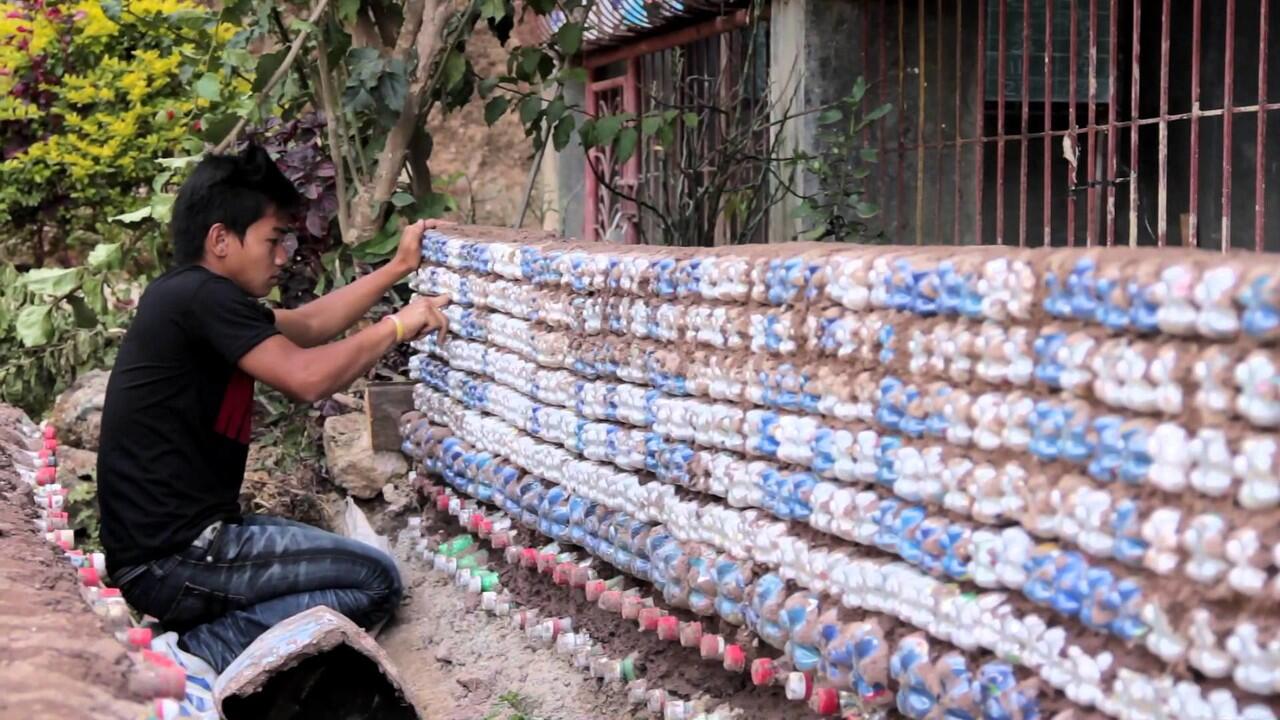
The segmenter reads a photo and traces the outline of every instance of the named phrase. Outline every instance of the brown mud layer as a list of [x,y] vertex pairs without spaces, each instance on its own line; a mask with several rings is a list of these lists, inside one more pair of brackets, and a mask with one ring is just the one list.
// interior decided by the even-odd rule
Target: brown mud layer
[[[79,593],[76,571],[55,546],[40,536],[33,523],[35,512],[26,487],[15,471],[8,446],[0,442],[0,720],[16,720],[30,718],[83,718],[137,720],[148,715],[145,702],[131,694],[128,683],[132,665],[124,646],[107,633]],[[0,424],[9,425],[9,418],[0,414]]]

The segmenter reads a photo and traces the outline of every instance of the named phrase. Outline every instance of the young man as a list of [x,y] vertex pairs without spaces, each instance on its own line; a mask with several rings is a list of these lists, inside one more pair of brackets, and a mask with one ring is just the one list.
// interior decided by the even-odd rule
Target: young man
[[255,638],[283,619],[322,604],[368,628],[391,616],[403,591],[393,559],[364,544],[296,522],[268,517],[241,517],[238,502],[250,437],[255,379],[305,403],[324,398],[366,373],[394,344],[447,328],[440,298],[421,298],[358,333],[330,343],[360,319],[385,292],[418,266],[422,235],[432,222],[415,223],[404,231],[396,257],[380,269],[297,310],[270,310],[257,301],[268,294],[295,249],[284,238],[301,197],[263,149],[252,147],[239,156],[211,156],[200,163],[178,193],[171,222],[176,267],[147,286],[120,350],[109,382],[102,419],[98,468],[101,534],[110,576],[132,607],[159,618],[166,628],[182,633],[177,646],[222,672]]

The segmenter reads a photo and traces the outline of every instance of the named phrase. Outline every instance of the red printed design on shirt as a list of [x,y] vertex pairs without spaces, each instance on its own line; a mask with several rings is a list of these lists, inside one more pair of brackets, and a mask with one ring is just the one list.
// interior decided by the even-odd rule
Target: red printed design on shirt
[[215,432],[246,445],[249,445],[252,423],[254,378],[236,368],[229,380],[215,427]]

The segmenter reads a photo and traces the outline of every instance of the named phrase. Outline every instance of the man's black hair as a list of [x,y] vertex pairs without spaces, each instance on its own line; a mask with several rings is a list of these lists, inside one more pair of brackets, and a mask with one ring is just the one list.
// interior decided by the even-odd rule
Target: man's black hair
[[239,155],[212,155],[202,160],[181,187],[173,208],[171,227],[175,264],[180,266],[198,262],[203,258],[205,242],[209,229],[220,222],[243,242],[247,229],[273,209],[284,214],[294,213],[301,203],[301,196],[291,182],[279,169],[266,151],[259,146],[251,144]]

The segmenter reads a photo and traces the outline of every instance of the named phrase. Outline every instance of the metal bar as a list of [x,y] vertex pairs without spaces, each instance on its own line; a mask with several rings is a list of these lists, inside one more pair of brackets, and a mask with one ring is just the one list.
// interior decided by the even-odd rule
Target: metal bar
[[[1256,174],[1255,185],[1255,251],[1260,252],[1264,250],[1266,203],[1266,178],[1265,165],[1266,129],[1267,115],[1260,112],[1257,116],[1257,127],[1255,169]],[[1268,92],[1268,80],[1269,10],[1269,0],[1260,0],[1259,81],[1257,103],[1265,103]]]
[[1086,192],[1086,247],[1095,245],[1096,205],[1097,192],[1093,184],[1096,178],[1097,138],[1096,112],[1097,108],[1097,46],[1098,42],[1097,23],[1097,0],[1089,0],[1089,65],[1087,117],[1088,133],[1087,132],[1088,152],[1086,167],[1086,181],[1088,185]]
[[[942,142],[945,126],[944,115],[941,111],[943,107],[943,94],[944,90],[942,81],[943,67],[943,35],[942,24],[944,0],[937,0],[935,20],[936,56],[935,63],[937,80],[934,84],[936,89],[935,104],[939,111],[935,113],[936,124],[935,131],[937,141]],[[934,196],[940,204],[943,196],[943,153],[939,153],[937,159],[937,168],[934,174],[936,183]],[[938,243],[942,237],[942,211],[934,212],[935,228],[933,242]]]
[[1118,142],[1117,121],[1118,113],[1117,90],[1118,66],[1118,12],[1114,4],[1109,4],[1109,39],[1108,100],[1108,128],[1106,207],[1106,243],[1108,247],[1115,246],[1116,214],[1116,185],[1118,166]]
[[[927,43],[925,33],[925,0],[918,0],[917,8],[918,76],[917,136],[919,141],[923,145],[926,120],[926,61]],[[926,153],[917,150],[915,220],[917,245],[923,244],[924,187],[924,161]]]
[[[886,102],[888,97],[887,46],[888,30],[886,9],[888,0],[880,0],[877,11],[877,26],[880,31],[880,36],[877,71],[879,78],[876,84],[878,99],[877,106],[883,106]],[[886,128],[886,123],[875,123],[878,127],[880,150],[889,151],[889,145]],[[895,209],[898,203],[898,198],[894,198]]]
[[1053,36],[1053,2],[1046,2],[1045,36],[1045,49],[1044,136],[1044,189],[1044,203],[1043,214],[1044,234],[1043,247],[1050,247],[1052,243],[1052,141],[1051,137],[1053,116],[1053,53],[1054,49]]
[[600,93],[625,87],[626,81],[626,76],[618,76],[590,83],[589,88],[590,92]]
[[1027,227],[1028,161],[1029,140],[1027,136],[1030,116],[1030,95],[1029,90],[1030,78],[1031,28],[1030,17],[1031,13],[1030,0],[1023,0],[1022,71],[1021,120],[1020,133],[1021,137],[1019,207],[1019,247],[1027,247]]
[[1169,62],[1171,38],[1170,6],[1172,0],[1164,0],[1162,9],[1161,32],[1161,64],[1158,161],[1159,169],[1157,203],[1157,246],[1162,247],[1166,246],[1168,231],[1168,179],[1169,129],[1168,116],[1170,63]]
[[[982,138],[984,129],[985,111],[985,76],[986,54],[985,31],[986,0],[978,0],[977,5],[978,24],[977,33],[977,55],[976,130],[975,137]],[[975,206],[975,244],[984,245],[983,230],[983,200],[984,164],[983,145],[979,139],[976,151]]]
[[[999,138],[995,135],[986,135],[981,137],[963,138],[959,141],[949,140],[944,143],[933,142],[922,145],[905,145],[902,150],[913,151],[920,148],[933,149],[949,146],[958,142],[962,145],[969,145],[983,143],[995,143]],[[1269,102],[1263,105],[1238,105],[1232,108],[1231,115],[1238,116],[1267,112],[1280,111],[1280,102]],[[1190,112],[1171,114],[1166,118],[1170,123],[1188,120],[1194,117],[1203,118],[1215,118],[1224,116],[1224,110],[1219,108],[1195,113]],[[1155,116],[1148,118],[1139,118],[1135,120],[1117,121],[1116,128],[1123,131],[1131,128],[1155,126],[1161,122],[1161,118]],[[1073,134],[1069,129],[1061,129],[1048,132],[1041,131],[1027,134],[1029,139],[1038,140],[1046,138],[1062,138]],[[895,148],[890,148],[888,152],[895,152]]]
[[1130,246],[1137,246],[1138,236],[1139,187],[1138,176],[1139,146],[1138,137],[1139,135],[1137,121],[1139,113],[1140,71],[1140,54],[1141,0],[1133,0],[1133,38],[1132,51],[1131,100],[1130,113],[1132,125],[1130,131],[1130,181],[1129,234],[1128,238]]
[[[592,242],[600,240],[597,233],[599,193],[598,182],[590,149],[586,154],[587,170],[584,175],[584,233],[586,241]],[[588,81],[585,94],[586,110],[588,116],[593,117],[598,114],[598,99],[595,87],[598,83],[592,83]],[[594,71],[588,70],[588,76],[594,75]]]
[[[898,0],[898,12],[897,36],[898,40],[898,106],[900,110],[899,121],[897,125],[898,145],[900,149],[905,148],[907,131],[903,124],[906,117],[905,75],[906,71],[905,38],[905,0]],[[903,205],[902,200],[905,194],[905,152],[898,154],[898,165],[897,169],[898,187],[895,217],[895,229],[897,233],[901,233],[904,220]]]
[[1076,205],[1075,188],[1078,184],[1078,164],[1080,153],[1077,129],[1077,107],[1076,103],[1078,59],[1078,14],[1077,7],[1073,2],[1071,9],[1069,40],[1069,80],[1068,127],[1071,134],[1070,141],[1070,152],[1072,156],[1067,158],[1069,168],[1067,205],[1068,205],[1067,227],[1068,245],[1075,246],[1075,235]]
[[[637,55],[627,59],[622,102],[624,112],[631,113],[634,118],[640,111],[639,93],[639,73]],[[625,239],[626,244],[637,244],[639,240],[638,235],[638,209],[634,201],[624,201],[623,206],[626,224]],[[638,192],[639,166],[639,153],[633,152],[622,168],[623,180],[625,186],[633,197]]]
[[1198,247],[1198,215],[1200,139],[1200,82],[1202,31],[1202,0],[1193,0],[1193,42],[1191,76],[1190,161],[1189,215],[1187,244],[1192,247]]
[[1232,221],[1232,160],[1233,124],[1234,116],[1232,112],[1234,89],[1234,72],[1236,0],[1226,0],[1226,29],[1224,71],[1223,172],[1222,201],[1221,250],[1225,254],[1232,245],[1231,227]]
[[996,242],[1001,245],[1005,245],[1004,230],[1004,174],[1006,143],[1005,127],[1006,91],[1007,9],[1007,0],[1000,0],[998,12],[998,43],[997,56],[998,60],[997,81],[997,134],[999,138],[997,146],[996,191]]
[[749,9],[744,9],[669,33],[629,43],[619,47],[595,53],[589,51],[583,59],[583,66],[590,70],[617,62],[690,44],[703,39],[751,25],[754,19],[767,17],[767,4],[760,11],[753,12]]
[[963,74],[961,69],[963,65],[963,28],[964,0],[956,0],[955,67],[955,84],[954,88],[955,104],[955,127],[954,156],[955,170],[952,244],[961,243],[960,226],[961,203],[962,131],[962,90]]

